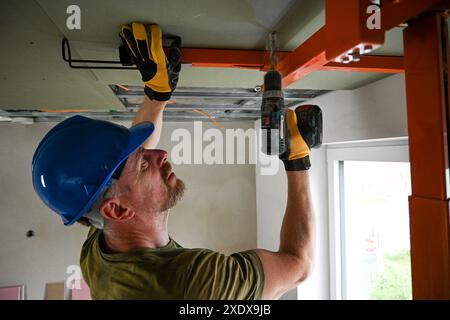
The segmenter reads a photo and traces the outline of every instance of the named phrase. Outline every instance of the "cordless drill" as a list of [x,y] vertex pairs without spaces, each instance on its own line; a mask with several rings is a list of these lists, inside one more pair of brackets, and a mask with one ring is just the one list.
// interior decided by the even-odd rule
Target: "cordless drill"
[[[270,68],[264,77],[264,88],[261,111],[262,147],[262,152],[268,155],[278,155],[281,159],[286,158],[290,151],[290,140],[287,115],[287,108],[284,102],[284,94],[282,88],[282,76],[275,68],[277,63],[276,52],[278,46],[277,33],[273,32],[268,35],[267,48],[270,54]],[[322,139],[322,115],[321,110],[318,106],[312,105],[303,105],[295,109],[297,124],[299,131],[309,148],[321,147]]]
[[[287,121],[287,108],[284,102],[284,95],[282,89],[282,78],[280,73],[275,70],[269,70],[264,77],[264,90],[261,108],[261,127],[263,130],[262,151],[268,155],[277,155],[282,157],[288,150],[290,146],[289,135]],[[322,142],[322,113],[320,107],[313,105],[302,105],[295,108],[298,129],[309,148],[317,148],[321,146]]]
[[264,89],[261,110],[261,127],[263,136],[262,139],[262,151],[268,155],[277,155],[282,154],[286,151],[288,134],[288,129],[286,121],[286,107],[284,103],[284,95],[282,89],[282,79],[281,75],[278,71],[271,69],[273,70],[268,71],[264,77]]

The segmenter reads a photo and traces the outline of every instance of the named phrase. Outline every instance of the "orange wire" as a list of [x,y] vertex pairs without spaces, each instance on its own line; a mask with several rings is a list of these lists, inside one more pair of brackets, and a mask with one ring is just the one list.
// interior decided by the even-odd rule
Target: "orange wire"
[[129,89],[125,86],[118,84],[115,85],[122,89],[126,91],[129,91]]
[[206,112],[200,109],[192,109],[193,111],[206,116],[213,122],[217,125],[223,129],[225,129],[225,127]]

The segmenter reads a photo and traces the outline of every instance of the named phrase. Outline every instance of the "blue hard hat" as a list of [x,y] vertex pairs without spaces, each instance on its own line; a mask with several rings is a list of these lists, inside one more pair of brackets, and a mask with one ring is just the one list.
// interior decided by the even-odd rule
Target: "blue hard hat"
[[38,146],[34,154],[32,162],[32,180],[35,191],[45,204],[51,209],[60,215],[65,225],[71,225],[86,213],[91,207],[104,188],[111,183],[111,178],[117,169],[123,165],[128,157],[143,144],[146,139],[153,133],[154,125],[150,122],[144,122],[130,128],[105,121],[92,119],[77,115],[62,121],[48,132]]

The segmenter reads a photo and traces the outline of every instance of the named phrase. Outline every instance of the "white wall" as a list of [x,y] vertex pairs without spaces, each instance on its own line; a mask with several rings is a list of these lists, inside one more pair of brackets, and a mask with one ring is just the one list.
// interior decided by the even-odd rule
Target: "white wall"
[[406,103],[404,75],[398,75],[391,76],[355,90],[349,91],[334,91],[306,102],[312,104],[317,104],[322,108],[324,124],[324,134],[323,139],[324,143],[330,143],[359,140],[389,138],[396,137],[407,137]]
[[[316,219],[316,261],[314,270],[310,278],[298,287],[297,292],[291,292],[283,298],[292,299],[330,299],[329,240],[327,169],[326,149],[328,144],[352,141],[394,138],[407,136],[405,87],[403,75],[395,75],[352,91],[335,91],[306,102],[310,104],[316,104],[322,107],[324,126],[323,146],[319,149],[313,149],[311,153],[312,166],[310,171],[311,183],[311,190]],[[259,247],[276,250],[279,244],[279,232],[285,208],[287,187],[285,174],[281,164],[278,174],[271,176],[264,176],[259,174],[259,164],[256,168],[256,190],[258,226],[257,233]],[[255,127],[260,127],[257,120]]]
[[[43,136],[55,123],[39,123],[27,125],[0,123],[1,144],[0,155],[0,208],[0,244],[0,286],[25,284],[27,299],[44,299],[45,283],[65,281],[67,277],[65,273],[68,265],[79,264],[79,252],[88,230],[80,225],[64,227],[58,216],[50,211],[38,198],[34,192],[31,182],[31,159],[37,144]],[[177,176],[184,180],[187,186],[185,197],[172,211],[169,226],[170,233],[179,243],[187,247],[206,247],[227,253],[256,248],[256,211],[254,182],[255,178],[254,165],[180,165],[173,168]],[[170,150],[174,143],[170,142],[170,135],[173,129],[186,128],[192,131],[192,123],[165,123],[160,148]],[[247,123],[224,123],[227,128],[248,128],[254,125]],[[27,230],[34,230],[37,236],[30,238],[26,237]],[[213,124],[205,123],[204,128],[217,127]]]

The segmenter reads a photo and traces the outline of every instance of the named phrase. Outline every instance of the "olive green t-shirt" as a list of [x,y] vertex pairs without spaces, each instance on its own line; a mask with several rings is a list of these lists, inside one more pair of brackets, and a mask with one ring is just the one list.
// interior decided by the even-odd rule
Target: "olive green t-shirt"
[[206,249],[184,249],[172,239],[164,248],[139,248],[123,253],[108,254],[104,252],[102,242],[103,236],[102,231],[92,227],[82,248],[80,262],[83,276],[90,288],[93,299],[228,299],[261,299],[264,282],[264,273],[260,259],[254,251],[247,251],[233,254],[229,256]]

